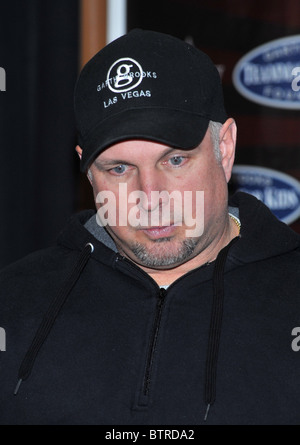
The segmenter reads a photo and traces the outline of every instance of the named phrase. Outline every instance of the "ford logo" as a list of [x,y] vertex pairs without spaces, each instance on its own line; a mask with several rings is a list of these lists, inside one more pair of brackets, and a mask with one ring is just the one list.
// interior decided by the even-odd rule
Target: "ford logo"
[[233,70],[233,83],[238,92],[249,100],[262,105],[278,108],[289,109],[300,109],[300,35],[294,35],[269,42],[254,49],[241,58]]
[[236,191],[243,191],[253,195],[262,201],[272,212],[278,219],[287,224],[290,224],[300,217],[300,182],[288,175],[272,169],[260,167],[244,165],[234,165],[230,186]]

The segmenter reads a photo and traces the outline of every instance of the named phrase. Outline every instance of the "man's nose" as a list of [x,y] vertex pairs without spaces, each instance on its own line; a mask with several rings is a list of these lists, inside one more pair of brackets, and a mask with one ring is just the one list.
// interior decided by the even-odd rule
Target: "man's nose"
[[139,175],[139,190],[141,191],[141,195],[139,201],[139,207],[145,211],[149,212],[153,212],[167,203],[169,199],[166,187],[166,184],[161,172],[154,171],[148,172]]

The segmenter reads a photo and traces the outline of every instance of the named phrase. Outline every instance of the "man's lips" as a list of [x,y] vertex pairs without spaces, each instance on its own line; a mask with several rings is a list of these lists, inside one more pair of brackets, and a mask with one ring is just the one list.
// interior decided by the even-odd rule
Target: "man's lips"
[[170,224],[172,225],[165,226],[161,226],[144,228],[141,229],[146,235],[152,238],[156,238],[165,237],[171,236],[174,232],[176,228],[174,224]]

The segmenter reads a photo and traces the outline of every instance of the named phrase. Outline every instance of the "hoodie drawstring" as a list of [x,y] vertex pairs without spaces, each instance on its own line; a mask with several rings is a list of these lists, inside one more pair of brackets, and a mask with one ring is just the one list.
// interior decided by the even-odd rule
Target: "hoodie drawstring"
[[217,368],[218,356],[222,325],[223,308],[224,298],[224,272],[227,256],[230,248],[240,237],[236,237],[226,246],[218,254],[215,264],[213,275],[213,297],[211,317],[209,333],[207,359],[206,364],[204,396],[204,400],[206,407],[206,411],[204,421],[206,421],[211,407],[214,403],[216,398],[216,390]]
[[19,389],[22,382],[28,378],[32,370],[36,358],[40,349],[47,337],[60,311],[73,287],[79,278],[82,271],[86,265],[94,249],[94,247],[90,242],[84,247],[74,268],[54,299],[50,305],[39,327],[27,352],[20,366],[18,374],[18,381],[13,395],[17,395]]

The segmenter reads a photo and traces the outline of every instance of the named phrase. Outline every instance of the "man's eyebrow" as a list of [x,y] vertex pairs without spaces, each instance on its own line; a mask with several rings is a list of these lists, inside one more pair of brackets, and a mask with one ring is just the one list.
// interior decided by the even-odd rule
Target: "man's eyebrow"
[[174,148],[172,147],[168,147],[170,148],[166,149],[166,152],[165,150],[161,157],[167,156],[168,154],[174,152],[176,150],[181,150],[179,149]]
[[175,147],[169,147],[161,154],[160,159],[162,159],[170,154],[174,153],[175,156],[178,153],[185,152],[189,152],[189,150],[179,148]]
[[191,152],[193,152],[194,149],[184,149],[175,147],[171,147],[165,151],[161,156],[161,159],[169,155],[170,154],[174,153],[174,155],[177,155],[177,153],[181,153],[183,152],[187,154]]
[[101,168],[100,169],[107,166],[118,165],[129,165],[129,162],[122,160],[114,159],[110,159],[112,160],[95,160],[94,162],[97,168]]

